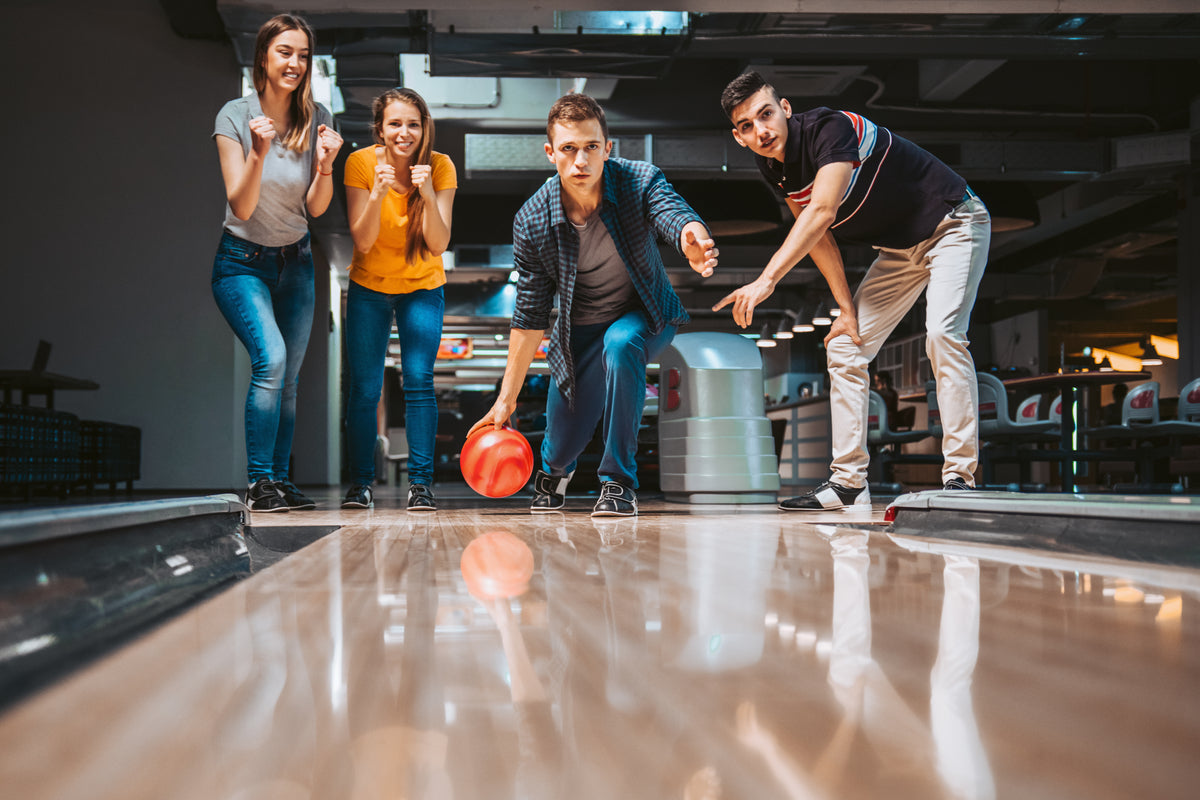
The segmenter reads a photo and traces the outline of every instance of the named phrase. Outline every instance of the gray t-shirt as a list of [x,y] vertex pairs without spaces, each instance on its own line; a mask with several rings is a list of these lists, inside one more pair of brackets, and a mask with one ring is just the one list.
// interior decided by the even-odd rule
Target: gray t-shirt
[[[278,247],[295,243],[309,231],[305,202],[307,191],[312,182],[316,132],[321,123],[332,127],[332,116],[322,105],[316,104],[308,149],[301,153],[287,149],[278,137],[272,141],[271,149],[264,161],[258,202],[250,219],[244,221],[237,218],[227,202],[224,227],[237,237],[268,247]],[[213,136],[221,135],[241,143],[244,155],[248,156],[252,142],[248,121],[263,115],[257,93],[252,94],[230,101],[217,114]]]
[[634,306],[635,290],[627,268],[617,251],[611,236],[597,213],[589,218],[584,229],[575,228],[580,238],[579,255],[572,308],[572,323],[578,325],[595,324],[612,321]]

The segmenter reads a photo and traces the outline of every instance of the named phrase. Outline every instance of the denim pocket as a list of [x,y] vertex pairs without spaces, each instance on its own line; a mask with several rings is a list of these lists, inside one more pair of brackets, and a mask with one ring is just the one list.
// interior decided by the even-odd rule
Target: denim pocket
[[247,264],[257,261],[262,252],[262,248],[240,240],[226,240],[221,243],[218,255],[227,259]]
[[263,269],[262,258],[265,248],[252,242],[240,239],[226,232],[222,237],[214,259],[212,281],[216,281],[223,277],[237,275],[252,275],[259,276]]

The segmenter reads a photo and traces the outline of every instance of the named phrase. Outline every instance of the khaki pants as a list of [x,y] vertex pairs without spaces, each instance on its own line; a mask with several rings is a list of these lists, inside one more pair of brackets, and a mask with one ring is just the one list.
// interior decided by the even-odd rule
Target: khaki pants
[[977,409],[978,393],[973,360],[968,350],[967,329],[977,290],[985,268],[991,233],[990,217],[984,204],[974,197],[961,203],[946,216],[929,239],[906,251],[882,248],[854,296],[862,345],[855,345],[848,336],[839,336],[828,345],[827,359],[831,380],[832,480],[847,487],[865,486],[867,473],[868,365],[923,291],[927,291],[926,348],[934,374],[943,431],[943,482],[957,476],[971,485],[978,460]]

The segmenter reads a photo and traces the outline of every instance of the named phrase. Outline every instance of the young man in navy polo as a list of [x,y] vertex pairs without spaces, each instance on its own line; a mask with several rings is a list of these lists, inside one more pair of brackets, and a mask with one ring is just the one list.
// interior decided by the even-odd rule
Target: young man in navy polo
[[[964,179],[928,152],[855,113],[818,108],[797,114],[758,73],[748,72],[733,80],[722,93],[722,107],[733,124],[734,140],[754,153],[761,173],[780,193],[795,217],[794,226],[757,279],[726,296],[713,310],[730,306],[737,325],[750,326],[754,309],[769,297],[781,278],[808,254],[826,280],[841,311],[825,339],[831,381],[832,459],[830,479],[808,494],[780,502],[784,510],[823,510],[869,505],[867,436],[868,364],[923,291],[927,294],[926,348],[934,373],[943,430],[943,488],[971,489],[978,460],[977,383],[966,335],[971,311],[986,262],[992,224],[985,205],[969,190]],[[858,290],[851,296],[837,240],[870,245],[879,252]]]
[[497,401],[487,415],[473,426],[471,432],[490,424],[501,427],[512,413],[526,373],[541,342],[556,298],[559,304],[548,355],[552,381],[547,400],[547,426],[541,452],[541,468],[535,475],[531,512],[561,511],[566,489],[580,455],[601,423],[604,451],[599,470],[601,492],[592,516],[631,516],[637,514],[637,433],[645,403],[646,366],[673,338],[677,327],[689,319],[670,283],[655,239],[674,245],[698,274],[711,275],[719,254],[705,224],[652,164],[612,157],[604,112],[592,97],[569,93],[555,103],[548,115],[546,153],[558,172],[524,204],[514,219],[514,258],[518,279],[507,364]]

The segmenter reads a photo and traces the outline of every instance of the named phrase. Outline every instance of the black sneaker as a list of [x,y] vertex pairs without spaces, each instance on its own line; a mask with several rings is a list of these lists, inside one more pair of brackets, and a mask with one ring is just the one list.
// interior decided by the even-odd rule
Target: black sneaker
[[561,511],[565,505],[565,493],[567,486],[573,475],[573,471],[564,476],[554,476],[538,469],[533,484],[534,495],[530,507],[531,513],[552,512]]
[[289,507],[278,484],[268,478],[261,478],[248,488],[246,496],[246,505],[251,511],[262,512],[288,512]]
[[298,487],[288,479],[275,482],[282,494],[290,510],[307,510],[316,508],[316,502],[301,492]]
[[365,509],[373,507],[373,493],[370,485],[356,484],[351,487],[347,493],[341,504],[341,508],[363,508]]
[[855,507],[869,508],[871,503],[869,491],[866,486],[855,488],[846,487],[828,480],[807,494],[781,501],[778,506],[781,510],[796,511],[816,511],[843,510]]
[[974,490],[974,487],[967,484],[965,480],[959,477],[954,477],[945,482],[943,489],[945,491],[969,491]]
[[606,480],[601,487],[600,496],[595,505],[592,516],[621,516],[625,517],[637,515],[637,500],[635,491],[616,482]]
[[430,487],[422,484],[411,484],[409,490],[407,504],[407,510],[412,511],[436,511],[436,502]]

